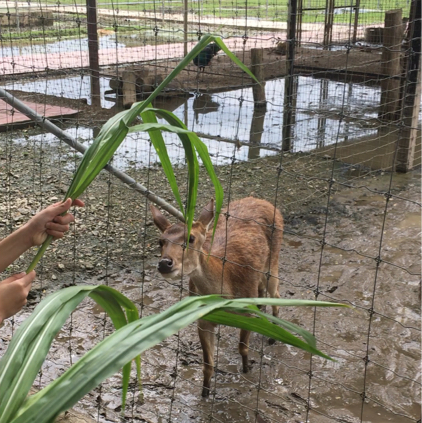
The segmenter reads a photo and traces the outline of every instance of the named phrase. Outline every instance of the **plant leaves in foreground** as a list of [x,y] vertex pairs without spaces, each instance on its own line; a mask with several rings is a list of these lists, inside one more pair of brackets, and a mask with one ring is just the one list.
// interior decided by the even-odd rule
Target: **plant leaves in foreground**
[[[11,421],[28,393],[45,359],[54,338],[66,320],[84,298],[89,295],[101,305],[111,318],[116,328],[121,328],[129,322],[133,322],[138,319],[138,312],[136,306],[126,297],[114,289],[104,286],[76,286],[61,290],[47,297],[37,306],[32,314],[26,319],[15,333],[5,354],[0,361],[0,423],[5,423]],[[130,361],[124,371],[128,378],[130,372]],[[35,421],[46,421],[41,418]],[[134,359],[139,360],[139,356]]]
[[[17,330],[5,355],[0,362],[1,411],[0,423],[19,423],[39,421],[51,421],[62,412],[71,407],[82,397],[104,380],[118,371],[133,358],[200,318],[216,323],[245,328],[271,337],[282,342],[286,342],[325,358],[330,358],[315,348],[312,343],[304,342],[271,322],[279,320],[257,310],[256,305],[309,306],[339,307],[345,305],[340,304],[314,301],[286,300],[261,298],[257,299],[225,299],[215,295],[203,297],[188,297],[161,313],[132,321],[118,329],[88,352],[61,376],[45,388],[29,398],[25,397],[42,364],[53,338],[67,317],[83,298],[94,292],[100,295],[115,296],[115,300],[123,307],[128,307],[127,316],[136,314],[120,293],[107,287],[89,287],[83,286],[64,289],[48,297],[39,304],[32,315]],[[244,314],[259,316],[254,319]],[[108,313],[115,306],[107,308]],[[34,350],[38,356],[34,358]]]

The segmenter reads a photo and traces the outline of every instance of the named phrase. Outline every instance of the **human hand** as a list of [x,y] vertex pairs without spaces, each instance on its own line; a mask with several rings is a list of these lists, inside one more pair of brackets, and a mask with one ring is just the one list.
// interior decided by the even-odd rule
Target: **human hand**
[[60,216],[67,211],[72,205],[82,207],[84,206],[84,202],[76,198],[73,202],[70,198],[63,202],[58,202],[44,209],[38,213],[24,225],[26,232],[32,246],[41,245],[47,238],[49,234],[55,238],[62,238],[65,232],[69,230],[69,223],[74,222],[74,216],[68,213],[63,216]]
[[3,320],[12,316],[20,310],[27,302],[27,297],[31,287],[31,285],[36,275],[35,270],[27,274],[23,273],[16,274],[0,282],[0,325]]

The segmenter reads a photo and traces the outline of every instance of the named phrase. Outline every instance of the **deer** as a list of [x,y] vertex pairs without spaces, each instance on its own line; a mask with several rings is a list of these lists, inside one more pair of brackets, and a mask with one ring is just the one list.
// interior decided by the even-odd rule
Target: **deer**
[[[150,206],[154,223],[161,233],[159,240],[161,255],[157,268],[162,277],[174,279],[185,275],[189,276],[189,295],[204,295],[217,294],[229,298],[248,298],[264,297],[267,291],[271,298],[279,298],[279,257],[283,233],[283,219],[280,211],[267,201],[250,197],[228,203],[228,208],[222,210],[217,223],[212,244],[212,222],[214,218],[214,204],[212,199],[201,212],[197,221],[193,222],[189,238],[187,240],[187,226],[183,223],[172,224],[154,205]],[[203,354],[203,378],[202,397],[208,397],[211,389],[211,380],[214,370],[215,324],[204,320],[198,320],[198,332]],[[250,332],[241,328],[240,332],[239,349],[244,374],[248,372],[248,355]],[[272,314],[278,317],[278,306],[272,306]]]

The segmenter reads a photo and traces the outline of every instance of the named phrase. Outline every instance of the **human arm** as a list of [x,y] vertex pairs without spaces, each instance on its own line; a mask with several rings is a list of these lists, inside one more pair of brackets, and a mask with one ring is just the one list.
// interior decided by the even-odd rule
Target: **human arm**
[[74,222],[74,216],[71,214],[60,215],[66,212],[70,208],[72,204],[76,206],[82,206],[85,204],[79,199],[74,200],[68,199],[64,202],[54,204],[42,210],[33,217],[24,225],[4,239],[0,243],[0,272],[5,270],[5,268],[15,261],[20,255],[33,246],[40,245],[45,241],[49,234],[55,238],[59,238],[63,237],[65,232],[69,229],[69,223]]
[[36,275],[35,270],[27,274],[23,273],[16,274],[0,282],[0,325],[3,321],[3,320],[10,317],[19,311],[27,302],[27,296],[31,287],[31,285]]

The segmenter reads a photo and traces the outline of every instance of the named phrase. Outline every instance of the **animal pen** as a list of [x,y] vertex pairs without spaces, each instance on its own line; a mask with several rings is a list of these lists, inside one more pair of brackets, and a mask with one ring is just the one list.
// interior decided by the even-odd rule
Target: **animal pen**
[[[201,71],[192,62],[155,101],[154,106],[172,111],[206,143],[217,175],[224,189],[224,204],[250,195],[270,201],[282,212],[285,224],[279,272],[281,298],[335,301],[353,306],[349,309],[283,308],[279,316],[309,330],[317,337],[318,348],[337,360],[333,363],[253,334],[250,343],[250,372],[242,372],[234,328],[218,327],[214,372],[209,399],[201,398],[202,352],[194,324],[142,355],[143,402],[133,374],[125,417],[121,417],[121,374],[116,374],[83,398],[68,415],[99,422],[295,422],[404,423],[421,421],[420,241],[421,219],[421,119],[420,108],[421,0],[257,0],[89,1],[82,3],[48,0],[44,2],[1,1],[1,33],[0,234],[2,238],[24,224],[38,209],[63,198],[81,156],[70,144],[89,145],[104,123],[112,116],[149,94],[206,33],[221,36],[231,51],[254,72],[262,85],[255,84],[220,50]],[[52,244],[37,269],[37,277],[24,310],[0,326],[0,357],[4,354],[15,330],[47,294],[77,284],[106,284],[124,293],[139,306],[140,316],[160,312],[189,294],[188,278],[164,279],[155,270],[159,255],[158,236],[149,211],[150,201],[177,206],[154,149],[145,134],[133,132],[124,141],[111,162],[115,173],[103,171],[83,195],[87,207],[76,211],[76,222],[70,234]],[[103,309],[85,300],[58,334],[33,388],[41,390],[113,330]],[[187,185],[186,157],[178,139],[166,134],[166,145],[184,196]],[[214,196],[211,180],[201,168],[197,212]],[[23,270],[34,254],[29,251],[10,267],[2,277]]]

